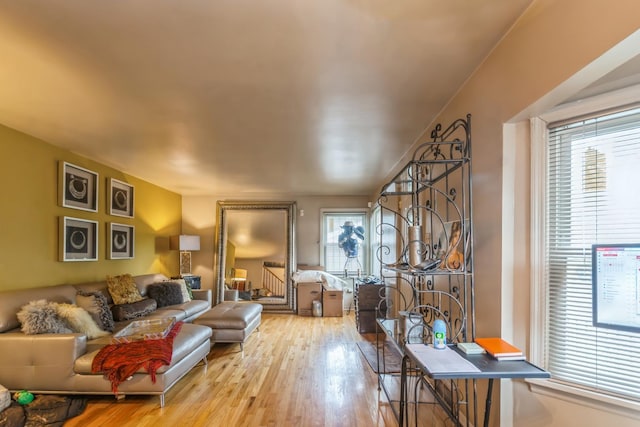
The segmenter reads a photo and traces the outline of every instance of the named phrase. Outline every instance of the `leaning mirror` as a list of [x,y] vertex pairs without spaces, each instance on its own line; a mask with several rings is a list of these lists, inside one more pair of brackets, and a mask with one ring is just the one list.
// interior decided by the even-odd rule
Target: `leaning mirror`
[[291,312],[295,310],[291,277],[295,267],[294,236],[295,202],[237,201],[218,201],[217,206],[215,266],[216,276],[216,302],[224,301],[225,289],[237,289],[240,300],[257,302],[263,305],[264,310],[279,312]]

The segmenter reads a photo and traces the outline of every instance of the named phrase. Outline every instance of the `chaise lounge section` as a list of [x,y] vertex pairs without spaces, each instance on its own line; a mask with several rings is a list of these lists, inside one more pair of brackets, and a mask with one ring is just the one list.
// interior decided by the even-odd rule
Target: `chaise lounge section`
[[194,324],[206,326],[212,329],[211,344],[220,343],[239,343],[242,351],[244,351],[244,343],[253,331],[259,328],[261,321],[261,315],[263,307],[261,304],[253,303],[230,301],[225,301],[217,305],[194,320]]

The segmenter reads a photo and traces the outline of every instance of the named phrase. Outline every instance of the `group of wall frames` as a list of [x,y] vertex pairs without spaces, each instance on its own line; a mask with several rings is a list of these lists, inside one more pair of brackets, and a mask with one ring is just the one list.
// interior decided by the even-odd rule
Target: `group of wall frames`
[[[99,173],[62,161],[59,164],[59,175],[58,194],[59,202],[62,207],[94,212],[98,212]],[[66,216],[62,216],[59,222],[59,261],[96,261],[98,257],[98,221]],[[135,229],[133,225],[109,222],[106,224],[107,246],[107,253],[108,259],[134,259]],[[113,178],[107,178],[107,211],[110,215],[130,218],[134,218],[134,186]]]

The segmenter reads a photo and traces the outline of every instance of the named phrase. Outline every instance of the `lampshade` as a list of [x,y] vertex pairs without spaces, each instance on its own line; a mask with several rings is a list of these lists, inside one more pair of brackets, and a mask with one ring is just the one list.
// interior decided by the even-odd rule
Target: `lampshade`
[[248,270],[244,269],[235,268],[233,272],[233,279],[236,280],[246,280],[247,276],[247,271]]
[[200,236],[194,235],[181,235],[177,236],[170,236],[170,250],[191,251],[196,251],[200,250]]

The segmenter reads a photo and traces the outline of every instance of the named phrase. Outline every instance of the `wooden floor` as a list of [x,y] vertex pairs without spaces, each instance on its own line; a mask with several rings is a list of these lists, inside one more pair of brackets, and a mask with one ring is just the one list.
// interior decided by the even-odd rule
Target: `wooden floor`
[[196,367],[167,393],[165,407],[160,409],[158,396],[129,396],[118,402],[111,396],[90,396],[87,408],[81,415],[66,422],[64,427],[87,426],[249,426],[330,426],[394,427],[398,425],[384,393],[378,391],[377,378],[355,343],[366,339],[357,332],[353,312],[343,317],[319,318],[277,314],[264,314],[260,331],[253,334],[245,345],[244,358],[238,344],[216,344],[209,355],[207,368],[202,363]]

